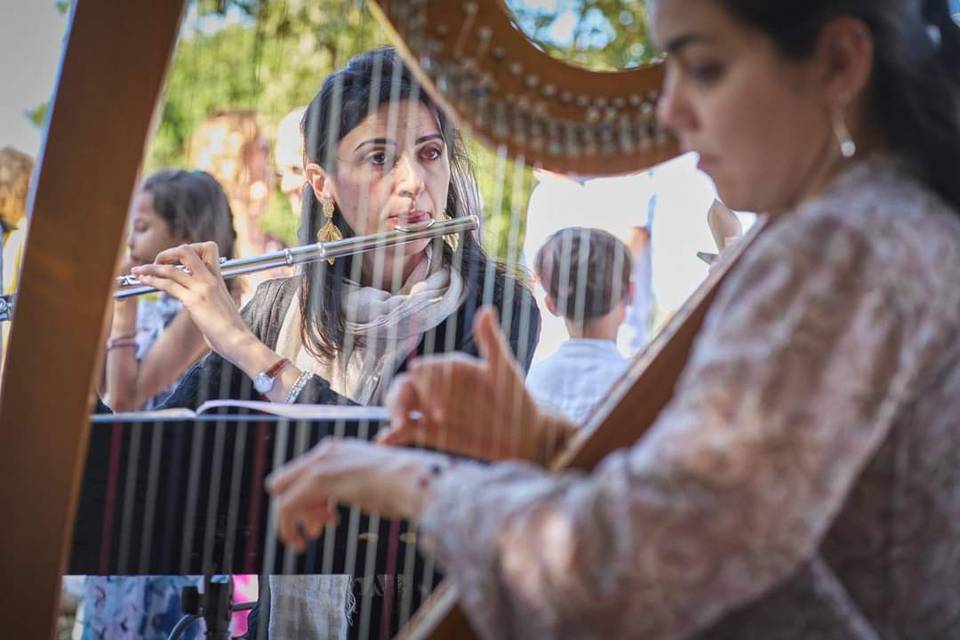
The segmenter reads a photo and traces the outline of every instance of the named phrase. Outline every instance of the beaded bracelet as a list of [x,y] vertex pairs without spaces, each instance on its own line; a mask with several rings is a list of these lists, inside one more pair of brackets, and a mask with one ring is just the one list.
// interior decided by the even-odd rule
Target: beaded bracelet
[[286,403],[290,404],[294,403],[313,374],[307,371],[303,371],[299,376],[291,388],[286,399]]

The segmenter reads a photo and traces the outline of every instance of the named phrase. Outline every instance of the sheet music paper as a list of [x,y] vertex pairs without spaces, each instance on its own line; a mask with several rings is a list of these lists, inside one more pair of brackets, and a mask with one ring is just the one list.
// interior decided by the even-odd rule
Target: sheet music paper
[[121,413],[96,416],[92,417],[93,421],[125,422],[136,423],[160,421],[173,421],[189,419],[207,414],[217,409],[240,409],[267,414],[299,421],[316,420],[339,421],[389,421],[389,412],[385,407],[377,406],[287,404],[258,401],[219,399],[205,402],[195,411],[188,408],[175,408],[152,411]]

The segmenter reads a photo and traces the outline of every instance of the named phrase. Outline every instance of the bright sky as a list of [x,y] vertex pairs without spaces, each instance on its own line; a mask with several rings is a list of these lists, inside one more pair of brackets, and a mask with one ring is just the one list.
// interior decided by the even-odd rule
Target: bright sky
[[26,117],[23,113],[49,100],[55,82],[66,24],[66,16],[58,14],[53,0],[0,0],[0,147],[11,146],[35,156],[40,148],[41,132]]
[[[0,147],[11,146],[36,157],[41,143],[41,131],[23,114],[50,99],[57,76],[63,40],[67,24],[67,16],[57,11],[54,0],[0,0]],[[187,34],[196,31],[207,33],[245,20],[237,11],[230,11],[226,17],[210,16],[198,20],[192,6],[185,20]]]

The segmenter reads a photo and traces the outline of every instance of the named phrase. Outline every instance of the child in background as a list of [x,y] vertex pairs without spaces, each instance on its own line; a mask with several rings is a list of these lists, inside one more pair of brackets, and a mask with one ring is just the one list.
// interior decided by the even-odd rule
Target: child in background
[[[162,404],[185,371],[208,350],[205,340],[179,302],[166,294],[156,293],[140,297],[116,301],[105,359],[105,393],[108,404],[116,411],[150,409]],[[232,210],[221,186],[211,175],[201,171],[165,170],[151,175],[136,193],[131,206],[131,229],[128,243],[130,267],[152,263],[160,252],[180,244],[207,241],[215,241],[222,256],[233,257],[236,237]],[[240,286],[239,281],[231,280],[228,284],[239,305]]]
[[625,371],[629,361],[617,350],[616,337],[633,297],[633,286],[630,280],[632,261],[628,247],[609,233],[602,230],[570,227],[551,235],[537,253],[533,267],[547,295],[546,302],[549,311],[563,319],[571,338],[562,344],[554,355],[533,366],[527,378],[528,389],[538,404],[568,418],[576,424],[583,424],[593,409]]

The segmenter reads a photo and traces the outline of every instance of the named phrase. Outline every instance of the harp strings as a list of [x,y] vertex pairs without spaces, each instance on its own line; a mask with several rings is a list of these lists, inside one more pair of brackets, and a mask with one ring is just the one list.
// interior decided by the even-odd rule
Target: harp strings
[[[265,424],[227,419],[194,423],[187,437],[176,423],[145,419],[130,426],[116,454],[124,460],[115,493],[119,495],[115,526],[119,528],[116,562],[110,568],[118,573],[147,571],[157,554],[151,550],[158,543],[173,554],[180,572],[257,573],[264,584],[275,574],[292,574],[302,571],[349,575],[352,593],[359,595],[355,624],[358,637],[378,637],[396,621],[405,623],[436,583],[441,572],[432,559],[418,555],[415,530],[350,508],[299,556],[277,543],[275,508],[262,494],[262,476],[315,445],[320,432],[314,422],[294,420]],[[529,269],[534,256],[521,256],[528,200],[533,184],[529,158],[502,140],[484,159],[484,224],[477,236],[494,259],[474,261],[462,244],[456,251],[435,240],[431,246],[431,260],[447,260],[450,273],[475,280],[477,294],[462,301],[471,314],[481,303],[499,305],[501,330],[514,338],[518,359],[528,361],[537,344],[530,329],[543,311],[530,303],[534,281]],[[494,94],[466,90],[449,68],[450,94],[463,96],[476,118],[493,121],[492,130],[505,132],[505,140],[524,128],[542,132],[547,144],[566,145],[568,159],[587,158],[590,145],[578,143],[584,133],[563,122],[522,121]],[[402,106],[419,103],[426,90],[414,82],[407,96],[398,64],[388,71],[375,58],[365,114],[384,114],[387,139],[396,141],[396,153],[404,153],[405,138],[417,125],[417,111]],[[576,281],[560,295],[572,298],[573,324],[584,324],[588,319],[589,251],[573,252],[573,236],[565,236],[555,265],[561,282]],[[403,280],[402,260],[394,260],[390,249],[380,248],[362,258],[350,260],[346,279],[354,283],[389,283],[398,289]],[[388,351],[397,349],[403,339],[396,324],[373,328],[359,341],[357,332],[343,332],[341,353],[360,353],[356,366],[368,372],[377,370],[376,352],[365,345],[383,338]],[[348,132],[339,130],[349,90],[340,80],[335,86],[327,123],[306,117],[306,139],[341,140]],[[255,58],[251,109],[259,109],[274,73],[264,59],[266,31],[258,11],[251,54]],[[468,61],[495,55],[490,36],[469,15],[460,26],[456,50]],[[422,355],[454,352],[458,346],[459,325],[453,313],[423,335]],[[227,47],[221,39],[210,56],[195,46],[189,63],[195,68],[220,62],[218,82],[228,83],[231,72]],[[521,407],[518,400],[512,408],[514,420],[489,425],[494,442],[503,452],[516,448]],[[467,173],[452,188],[465,189],[458,200],[461,211],[445,211],[450,215],[479,214],[478,180]],[[222,368],[217,379],[200,378],[201,402],[234,392],[230,366]],[[321,165],[339,177],[358,170],[336,154],[337,144],[327,144]],[[379,424],[363,421],[355,432],[341,419],[331,426],[333,437],[372,438]],[[414,19],[409,42],[430,48],[430,25]],[[348,32],[342,31],[337,42],[333,68],[341,68],[346,61]],[[369,211],[379,206],[370,190],[360,190],[355,203],[356,210]],[[579,245],[590,246],[591,211],[583,210]],[[183,528],[169,544],[162,521],[183,518]],[[620,273],[624,259],[617,253],[600,279]],[[280,59],[296,55],[295,47],[283,40]],[[183,514],[170,514],[171,505],[182,492]],[[284,19],[298,14],[287,0],[280,11]],[[252,396],[250,379],[241,379],[239,393]],[[257,456],[268,449],[273,451],[258,472]],[[198,22],[183,31],[197,36],[204,30]],[[314,295],[322,294],[322,279],[309,284]],[[321,278],[337,277],[335,269],[320,269]],[[607,307],[613,305],[617,289],[610,287]],[[310,95],[319,87],[320,77],[311,79]],[[260,618],[260,637],[266,637],[265,619]],[[338,206],[337,221],[343,224],[344,213]],[[253,566],[237,557],[259,559]],[[305,216],[321,207],[304,207]],[[448,154],[457,141],[447,139]],[[301,219],[304,228],[311,228],[311,220]],[[174,455],[178,467],[169,469]]]

